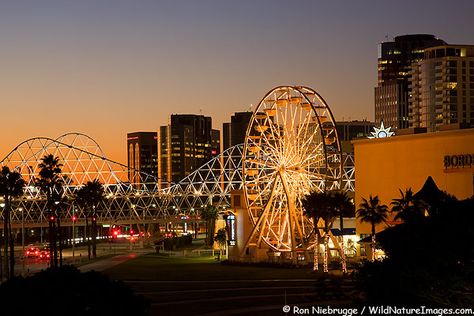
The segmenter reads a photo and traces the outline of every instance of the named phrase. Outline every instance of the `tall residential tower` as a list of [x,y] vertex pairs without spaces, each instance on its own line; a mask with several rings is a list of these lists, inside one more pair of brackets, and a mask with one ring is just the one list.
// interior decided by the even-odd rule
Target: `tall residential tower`
[[474,45],[444,45],[424,49],[424,59],[413,64],[410,74],[410,127],[418,127],[425,128],[429,131],[437,131],[448,125],[458,124],[463,125],[474,125]]
[[424,49],[430,47],[447,44],[442,40],[436,38],[432,35],[422,34],[396,36],[393,42],[384,42],[380,44],[378,59],[378,84],[375,90],[375,121],[378,125],[382,120],[385,125],[394,128],[409,128],[409,115],[408,111],[409,103],[409,93],[408,88],[410,71],[413,62],[417,62],[422,60],[424,56]]

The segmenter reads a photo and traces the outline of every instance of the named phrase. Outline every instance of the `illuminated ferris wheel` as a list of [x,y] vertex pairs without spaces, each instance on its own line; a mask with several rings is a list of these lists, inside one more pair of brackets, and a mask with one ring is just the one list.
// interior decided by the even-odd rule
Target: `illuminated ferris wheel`
[[303,215],[302,198],[312,190],[321,191],[340,188],[342,169],[340,145],[333,116],[328,106],[318,93],[308,87],[290,86],[280,86],[267,93],[254,112],[247,130],[243,158],[243,182],[249,217],[253,227],[245,248],[258,245],[263,241],[275,251],[284,252],[306,250],[314,225]]

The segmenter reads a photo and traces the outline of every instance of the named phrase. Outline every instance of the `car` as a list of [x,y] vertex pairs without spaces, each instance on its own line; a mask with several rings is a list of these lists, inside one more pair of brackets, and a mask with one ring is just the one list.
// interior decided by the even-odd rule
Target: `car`
[[49,249],[44,249],[40,251],[39,256],[38,256],[40,260],[49,260],[50,258],[50,253]]
[[29,245],[27,248],[27,250],[25,252],[25,256],[29,258],[34,257],[32,258],[36,258],[39,257],[40,251],[39,247],[33,245]]

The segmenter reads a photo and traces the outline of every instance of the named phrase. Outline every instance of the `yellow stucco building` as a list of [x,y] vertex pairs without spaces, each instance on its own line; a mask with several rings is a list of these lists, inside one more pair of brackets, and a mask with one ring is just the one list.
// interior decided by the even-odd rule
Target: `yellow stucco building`
[[[374,139],[366,139],[353,141],[355,157],[355,201],[357,209],[363,198],[378,195],[382,204],[390,205],[392,199],[400,197],[399,188],[403,191],[411,187],[414,193],[420,190],[428,176],[432,177],[440,189],[454,195],[459,199],[464,199],[474,195],[474,128],[416,134]],[[357,222],[356,227],[357,235],[366,235],[372,233],[370,224]],[[375,228],[377,232],[385,229],[387,225],[383,224]]]

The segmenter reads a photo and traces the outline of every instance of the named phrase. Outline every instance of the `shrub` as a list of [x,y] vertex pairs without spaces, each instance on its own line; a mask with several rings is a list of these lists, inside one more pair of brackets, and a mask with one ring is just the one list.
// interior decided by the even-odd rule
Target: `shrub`
[[26,278],[19,277],[11,279],[0,286],[0,303],[2,315],[31,315],[35,314],[54,315],[132,315],[136,316],[148,314],[148,303],[144,298],[133,293],[132,289],[122,282],[109,279],[106,275],[94,271],[82,273],[74,266],[65,266],[55,269],[48,269]]

